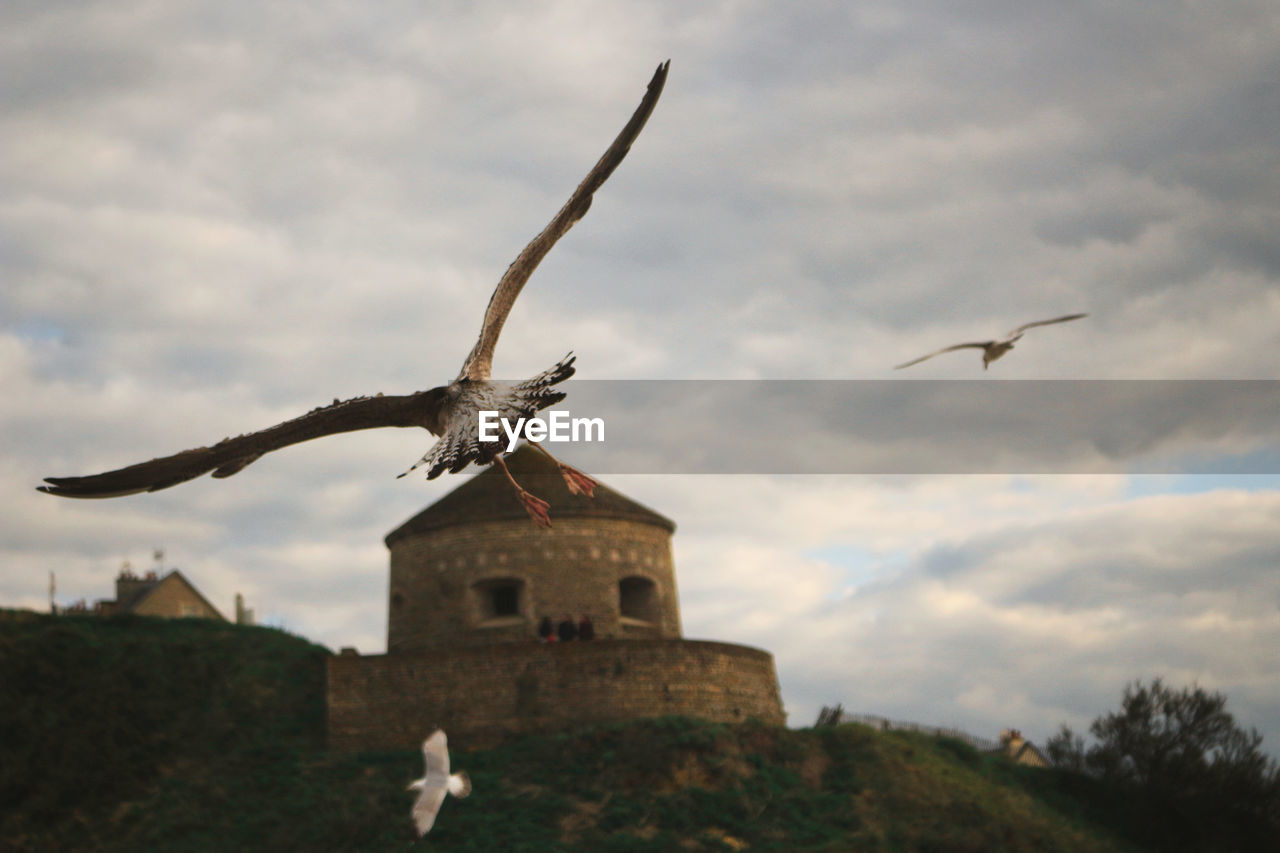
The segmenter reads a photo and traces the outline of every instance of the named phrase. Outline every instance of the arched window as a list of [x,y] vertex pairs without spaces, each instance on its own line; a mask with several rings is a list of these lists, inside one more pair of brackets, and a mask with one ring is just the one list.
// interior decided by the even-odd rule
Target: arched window
[[521,616],[523,612],[524,584],[523,580],[512,578],[502,578],[480,581],[473,586],[473,594],[478,618],[481,623],[497,619],[504,619]]
[[648,578],[637,576],[623,578],[619,583],[619,595],[620,613],[622,617],[653,623],[660,621],[660,617],[656,584]]

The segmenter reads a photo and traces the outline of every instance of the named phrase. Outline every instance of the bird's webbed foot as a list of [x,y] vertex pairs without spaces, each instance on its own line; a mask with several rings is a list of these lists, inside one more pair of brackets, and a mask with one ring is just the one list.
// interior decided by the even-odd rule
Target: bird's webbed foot
[[528,492],[522,488],[516,487],[517,495],[532,521],[537,525],[544,528],[551,528],[549,512],[549,503]]
[[559,463],[560,472],[570,492],[575,495],[582,494],[594,499],[594,490],[598,483],[594,479],[580,471],[564,463]]
[[518,484],[510,472],[502,456],[495,456],[492,463],[498,465],[506,476],[515,491],[518,498],[533,522],[537,525],[544,528],[551,528],[548,502],[530,493]]
[[538,442],[528,441],[532,446],[557,464],[559,471],[571,494],[578,495],[584,495],[590,498],[594,498],[594,490],[598,484],[594,479],[577,469],[557,459]]

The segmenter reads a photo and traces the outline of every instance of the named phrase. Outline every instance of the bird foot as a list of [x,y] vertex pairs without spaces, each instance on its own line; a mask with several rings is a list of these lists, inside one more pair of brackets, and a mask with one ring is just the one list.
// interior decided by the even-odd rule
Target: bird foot
[[594,479],[571,466],[557,460],[560,472],[570,492],[576,495],[582,494],[594,499],[594,490],[598,483]]
[[521,488],[517,488],[517,495],[532,521],[537,525],[544,528],[551,529],[551,524],[549,514],[549,503],[535,496]]
[[584,495],[594,499],[594,490],[598,483],[594,479],[575,468],[557,459],[538,442],[529,440],[529,444],[557,465],[570,493],[576,495]]
[[549,503],[533,495],[520,486],[509,470],[502,456],[494,456],[492,461],[504,474],[515,491],[524,508],[536,525],[547,529],[551,528],[549,513]]

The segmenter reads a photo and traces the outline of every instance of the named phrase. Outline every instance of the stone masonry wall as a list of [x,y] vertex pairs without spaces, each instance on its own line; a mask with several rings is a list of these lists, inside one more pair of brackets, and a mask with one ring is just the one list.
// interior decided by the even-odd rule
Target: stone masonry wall
[[[387,650],[392,653],[506,643],[534,638],[539,620],[548,615],[557,623],[566,616],[590,615],[599,638],[678,638],[681,628],[669,530],[625,519],[557,518],[551,530],[533,530],[527,519],[482,521],[435,530],[396,541],[391,547]],[[648,620],[625,619],[619,611],[619,582],[628,577],[641,577],[653,583],[654,619]],[[486,620],[479,590],[484,584],[513,579],[521,583],[519,615]]]
[[753,717],[778,725],[785,722],[773,657],[765,651],[724,643],[662,639],[579,642],[558,644],[518,643],[443,652],[365,656],[342,654],[328,659],[328,738],[330,748],[340,750],[414,749],[436,726],[447,730],[451,744],[462,750],[495,744],[506,733],[556,730],[586,723],[674,714],[689,715],[720,722],[738,722]]

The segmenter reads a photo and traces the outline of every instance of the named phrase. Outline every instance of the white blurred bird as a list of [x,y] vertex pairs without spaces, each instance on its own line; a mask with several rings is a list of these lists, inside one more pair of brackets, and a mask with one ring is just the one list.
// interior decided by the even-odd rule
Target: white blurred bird
[[412,809],[412,815],[420,837],[425,835],[432,827],[446,794],[450,793],[459,798],[466,798],[471,792],[471,785],[468,775],[464,772],[450,774],[450,761],[447,746],[447,739],[443,730],[436,729],[423,743],[425,770],[424,777],[411,783],[406,790],[419,790],[420,794]]
[[1076,313],[1052,319],[1028,323],[1013,329],[1004,339],[956,344],[904,363],[896,365],[894,369],[906,368],[941,354],[965,348],[979,348],[983,350],[983,365],[985,371],[990,363],[998,359],[1014,347],[1014,343],[1018,341],[1029,328],[1071,321],[1088,316],[1084,313]]

